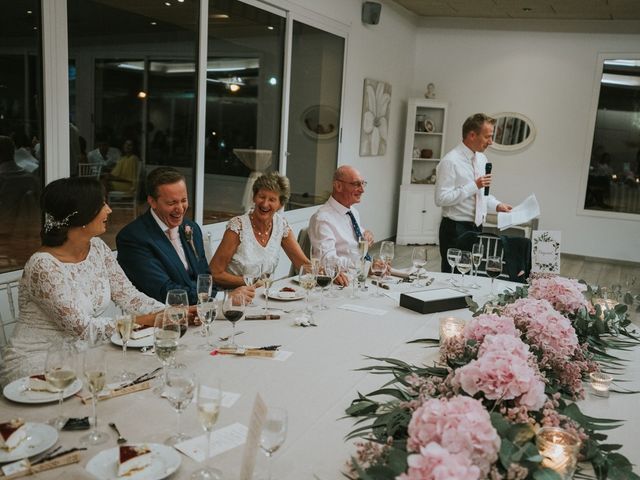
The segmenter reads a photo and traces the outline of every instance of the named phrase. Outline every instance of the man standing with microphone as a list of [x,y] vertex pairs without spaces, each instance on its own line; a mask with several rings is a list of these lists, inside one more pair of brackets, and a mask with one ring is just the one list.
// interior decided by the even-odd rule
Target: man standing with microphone
[[462,141],[442,158],[437,167],[435,191],[435,203],[442,208],[442,219],[439,230],[439,245],[441,257],[441,272],[450,272],[447,256],[448,248],[455,247],[457,238],[467,231],[481,232],[487,212],[509,212],[513,206],[498,201],[494,196],[489,194],[489,188],[492,179],[491,166],[483,152],[491,145],[496,120],[482,113],[477,113],[466,119],[462,129]]

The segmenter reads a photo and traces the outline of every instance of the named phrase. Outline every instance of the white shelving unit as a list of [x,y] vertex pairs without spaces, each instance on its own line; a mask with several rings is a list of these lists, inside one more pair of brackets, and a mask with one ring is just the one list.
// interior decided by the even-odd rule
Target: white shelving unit
[[445,132],[448,103],[424,99],[410,99],[408,105],[401,191],[396,242],[403,245],[414,243],[419,244],[438,244],[438,230],[442,211],[434,203],[435,168],[445,152]]

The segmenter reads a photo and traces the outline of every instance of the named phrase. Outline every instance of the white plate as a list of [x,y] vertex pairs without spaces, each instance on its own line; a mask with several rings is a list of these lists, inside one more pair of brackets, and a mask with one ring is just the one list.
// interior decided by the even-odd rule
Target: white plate
[[282,292],[278,289],[279,290],[271,291],[269,293],[269,298],[271,299],[285,301],[291,301],[303,299],[305,298],[305,291],[302,289],[295,289],[295,292]]
[[[138,348],[146,347],[150,347],[154,345],[154,338],[153,334],[139,339],[133,340],[135,339],[130,339],[127,343],[127,347]],[[111,337],[111,342],[116,345],[122,346],[122,340],[120,336],[117,332],[114,332]]]
[[[165,478],[169,476],[179,468],[181,461],[180,455],[174,448],[159,444],[139,444],[145,445],[151,450],[152,462],[149,466],[141,471],[136,472],[126,477],[129,480],[157,480]],[[99,479],[103,480],[118,478],[119,447],[115,447],[101,452],[92,458],[86,465],[86,470],[95,476]]]
[[9,452],[0,449],[0,463],[16,461],[25,458],[36,455],[45,451],[55,444],[58,439],[58,431],[53,427],[45,424],[37,423],[31,423],[27,422],[25,426],[27,430],[27,437],[13,450]]
[[[6,398],[14,402],[31,404],[55,402],[59,400],[59,394],[56,392],[24,390],[29,377],[24,377],[10,383],[4,387],[3,393]],[[80,379],[76,378],[72,384],[63,391],[63,398],[71,397],[82,389],[82,383]]]

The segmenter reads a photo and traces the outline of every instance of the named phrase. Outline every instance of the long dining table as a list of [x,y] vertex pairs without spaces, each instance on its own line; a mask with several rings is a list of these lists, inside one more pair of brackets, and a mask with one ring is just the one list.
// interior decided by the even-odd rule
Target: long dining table
[[[367,357],[393,357],[414,363],[433,364],[438,355],[437,349],[407,342],[420,338],[438,338],[439,318],[447,315],[467,319],[473,314],[467,309],[422,315],[398,305],[399,293],[423,289],[450,288],[450,275],[428,272],[436,280],[428,287],[401,283],[392,285],[382,297],[372,296],[376,289],[372,285],[357,299],[348,298],[351,288],[337,290],[337,298],[324,297],[328,310],[314,311],[315,327],[296,326],[297,310],[304,308],[304,300],[285,301],[271,300],[272,313],[281,315],[279,320],[239,321],[237,328],[242,334],[237,337],[238,343],[252,346],[281,345],[281,350],[292,354],[286,359],[214,355],[198,346],[205,342],[198,328],[190,328],[182,341],[188,348],[178,352],[178,360],[203,381],[212,377],[220,377],[223,391],[241,394],[232,406],[221,410],[216,429],[238,423],[248,426],[255,397],[258,392],[268,405],[284,407],[288,413],[288,433],[284,446],[273,455],[274,478],[293,480],[311,479],[322,480],[340,479],[346,462],[355,452],[354,441],[346,441],[345,437],[354,427],[354,419],[345,416],[345,410],[359,393],[365,394],[382,386],[386,378],[359,370],[376,362]],[[161,443],[175,432],[175,413],[167,401],[148,390],[98,402],[99,428],[108,432],[107,423],[114,422],[130,442]],[[627,420],[621,427],[607,432],[611,443],[623,444],[621,452],[636,464],[640,464],[640,451],[633,440],[640,425],[637,396],[612,393],[609,398],[597,397],[591,394],[587,385],[587,398],[579,403],[587,415]],[[56,403],[28,405],[1,398],[2,419],[21,417],[30,422],[44,422],[56,415]],[[111,438],[107,443],[87,448],[79,463],[41,473],[37,478],[50,479],[93,478],[84,468],[89,460],[102,450],[116,447],[116,435],[109,431]],[[244,446],[239,446],[202,462],[220,469],[228,480],[239,478]],[[127,367],[139,375],[160,366],[157,357],[129,348]],[[629,360],[623,377],[632,380],[624,387],[640,389],[640,348],[624,353]],[[192,402],[182,415],[182,432],[195,437],[203,434]],[[108,351],[109,377],[120,371],[124,366],[120,347],[109,343],[99,347]],[[69,397],[63,404],[66,414],[76,417],[91,415],[91,405],[82,403],[78,397]],[[181,466],[170,478],[186,478],[203,465],[181,453]],[[61,431],[58,442],[66,447],[79,446],[79,439],[85,432]],[[467,291],[478,302],[487,298],[490,284],[489,278],[478,278],[481,288]],[[213,339],[231,334],[231,324],[223,319],[213,322]],[[257,314],[265,301],[261,288],[247,314]],[[275,282],[271,291],[278,291],[285,286],[300,288],[291,278]],[[265,473],[267,459],[258,451],[256,478]],[[496,289],[514,288],[515,284],[497,279]],[[376,311],[354,311],[345,308],[362,307]],[[318,304],[318,294],[314,292],[312,304]]]

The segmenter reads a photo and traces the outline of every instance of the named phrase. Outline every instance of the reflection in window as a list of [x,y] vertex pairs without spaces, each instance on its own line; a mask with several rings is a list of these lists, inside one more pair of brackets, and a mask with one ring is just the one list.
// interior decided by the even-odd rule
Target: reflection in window
[[640,214],[640,60],[614,59],[604,61],[589,172],[584,208],[591,210],[603,210],[617,212]]
[[144,209],[146,196],[143,179],[149,171],[160,165],[170,165],[180,169],[187,176],[189,193],[193,200],[196,133],[196,64],[199,1],[156,3],[115,0],[107,2],[84,0],[68,0],[69,70],[71,150],[70,169],[72,175],[83,174],[95,175],[97,167],[109,192],[108,199],[113,209],[110,225],[104,239],[114,248],[115,233]]
[[39,237],[40,223],[39,198],[43,182],[44,165],[42,103],[42,62],[40,49],[41,41],[41,21],[40,2],[34,0],[16,1],[0,0],[0,10],[2,14],[0,21],[0,210],[3,214],[0,224],[0,272],[19,269],[40,245]]
[[261,173],[277,169],[280,149],[280,134],[285,22],[284,18],[235,0],[219,1],[210,0],[209,9],[205,157],[204,208],[203,222],[207,224],[225,221],[233,216],[243,213],[253,205],[251,189],[253,182]]
[[337,164],[339,137],[339,125],[342,84],[344,42],[343,38],[295,21],[293,27],[291,79],[288,144],[287,174],[291,182],[292,195],[289,204],[290,209],[307,207],[323,203],[330,194],[333,173]]

